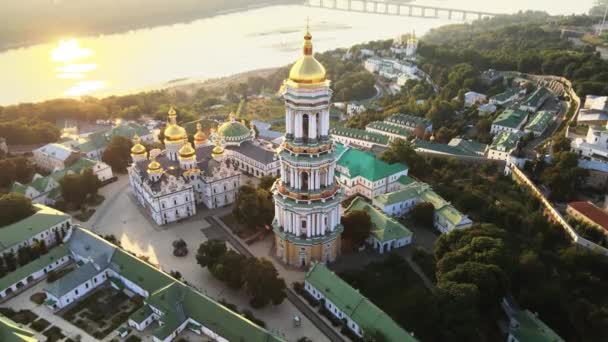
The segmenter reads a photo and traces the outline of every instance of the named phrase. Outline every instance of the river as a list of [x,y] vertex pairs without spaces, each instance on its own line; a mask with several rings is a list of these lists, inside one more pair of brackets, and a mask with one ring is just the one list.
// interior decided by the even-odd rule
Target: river
[[[3,82],[0,98],[1,105],[44,100],[60,97],[76,97],[84,95],[104,96],[164,87],[175,80],[216,78],[255,69],[286,65],[298,57],[306,18],[309,16],[315,51],[323,51],[367,41],[392,38],[399,34],[414,31],[420,36],[434,27],[457,22],[444,19],[427,19],[367,14],[292,5],[288,6],[275,6],[225,14],[198,20],[190,23],[136,30],[124,33],[91,37],[58,37],[56,41],[0,53],[0,78]],[[578,2],[547,0],[511,0],[505,6],[505,2],[470,0],[416,1],[425,4],[433,3],[439,6],[475,9],[491,12],[512,12],[508,8],[544,9],[553,14],[586,13],[593,0],[583,0]]]

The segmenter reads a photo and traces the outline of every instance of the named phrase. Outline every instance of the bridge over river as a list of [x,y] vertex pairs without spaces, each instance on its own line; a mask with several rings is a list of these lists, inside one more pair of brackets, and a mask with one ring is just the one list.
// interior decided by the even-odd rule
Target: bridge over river
[[502,14],[482,11],[441,7],[429,5],[424,5],[395,0],[305,0],[305,5],[315,7],[347,11],[371,13],[398,16],[404,16],[426,18],[444,18],[457,20],[478,19],[493,17]]

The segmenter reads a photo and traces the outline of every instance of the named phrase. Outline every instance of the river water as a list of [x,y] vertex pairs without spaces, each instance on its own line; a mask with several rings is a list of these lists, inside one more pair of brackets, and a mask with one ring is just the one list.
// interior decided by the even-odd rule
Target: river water
[[[60,97],[76,97],[84,95],[105,96],[163,87],[176,80],[216,78],[255,69],[287,65],[299,56],[305,19],[309,16],[315,51],[323,51],[372,40],[392,38],[399,34],[414,31],[420,36],[434,27],[457,22],[444,19],[428,19],[356,13],[293,5],[289,6],[275,6],[220,15],[188,23],[132,31],[124,33],[94,37],[58,37],[56,41],[0,53],[0,78],[3,82],[0,91],[0,105],[43,100]],[[508,2],[472,0],[416,1],[446,7],[468,8],[491,12],[515,12],[511,8],[543,9],[555,14],[586,13],[593,0],[582,0],[577,2],[548,0],[512,0]]]

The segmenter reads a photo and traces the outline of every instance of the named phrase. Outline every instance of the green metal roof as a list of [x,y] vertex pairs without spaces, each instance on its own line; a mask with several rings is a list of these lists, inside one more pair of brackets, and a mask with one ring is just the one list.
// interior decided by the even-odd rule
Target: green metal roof
[[9,273],[0,279],[0,290],[6,289],[8,287],[27,277],[33,273],[42,269],[54,262],[69,254],[70,253],[66,245],[61,245],[51,249],[48,253],[29,263],[16,269],[15,271]]
[[467,156],[472,157],[479,157],[475,152],[471,151],[460,146],[453,146],[446,144],[436,143],[427,141],[420,139],[416,139],[413,144],[414,149],[419,148],[446,154],[455,155]]
[[432,125],[431,121],[425,118],[407,114],[397,113],[399,114],[394,114],[390,116],[384,120],[385,122],[408,127],[415,128],[419,126],[426,128]]
[[343,280],[332,272],[325,265],[315,262],[305,276],[305,280],[313,286],[334,304],[343,312],[359,325],[363,332],[373,332],[378,331],[390,342],[401,342],[416,341],[416,339],[408,333],[396,323],[385,313],[365,297]]
[[128,122],[130,123],[123,123],[112,128],[105,130],[92,133],[87,137],[87,141],[77,146],[77,149],[84,152],[89,152],[100,149],[105,149],[114,136],[122,136],[132,140],[135,135],[142,136],[150,135],[150,131],[146,127],[136,123]]
[[493,121],[492,125],[497,125],[514,129],[517,129],[524,120],[526,120],[528,114],[524,111],[518,110],[514,110],[509,108],[500,113],[497,118]]
[[222,135],[225,138],[229,140],[245,137],[249,137],[251,133],[249,129],[242,123],[235,120],[235,121],[223,123],[218,129],[218,134]]
[[151,308],[147,305],[143,305],[143,306],[133,313],[129,318],[129,319],[134,321],[138,323],[138,324],[143,322],[146,319],[151,316],[153,312]]
[[554,113],[546,111],[539,111],[526,126],[524,130],[529,130],[536,133],[541,134],[546,130],[551,123],[554,117]]
[[349,213],[355,210],[361,210],[367,212],[370,217],[372,224],[371,234],[379,241],[383,242],[400,239],[406,237],[410,237],[414,234],[404,226],[394,219],[390,217],[380,210],[374,207],[363,199],[362,197],[356,197],[344,212]]
[[0,341],[5,342],[38,342],[39,340],[33,336],[35,336],[34,332],[16,323],[8,318],[4,316],[0,315]]
[[163,339],[169,335],[188,318],[192,319],[207,327],[229,341],[245,341],[260,342],[281,341],[279,339],[257,325],[206,296],[179,282],[175,282],[160,289],[151,295],[146,301],[150,305],[164,312],[161,318],[164,324],[153,332],[156,337]]
[[389,141],[389,137],[382,134],[359,129],[343,127],[335,127],[330,129],[330,133],[334,135],[343,136],[365,141],[381,145],[388,145]]
[[520,135],[515,133],[502,131],[495,136],[491,145],[490,144],[490,149],[495,150],[506,152],[509,152],[516,148],[520,138]]
[[128,279],[151,293],[174,282],[173,278],[166,274],[160,271],[155,267],[123,250],[117,247],[110,260],[110,267],[123,277]]
[[388,123],[379,121],[375,121],[366,125],[366,130],[373,129],[381,131],[387,133],[395,134],[400,136],[404,138],[407,138],[412,135],[412,130],[403,127]]
[[403,185],[406,186],[408,185],[416,182],[416,180],[411,177],[406,175],[403,175],[398,178],[398,182]]
[[429,188],[429,186],[423,183],[419,183],[411,183],[403,189],[388,193],[376,196],[373,200],[374,205],[381,207],[398,203],[406,201],[411,199],[420,197],[421,194]]
[[95,267],[92,263],[88,262],[74,270],[70,272],[61,278],[50,284],[46,286],[44,290],[55,297],[60,298],[73,290],[80,285],[87,281],[91,279],[96,275],[100,273]]
[[401,163],[389,164],[377,158],[371,153],[352,148],[348,148],[338,159],[338,163],[339,165],[348,169],[350,178],[354,178],[360,176],[371,181],[376,181],[390,176],[408,169],[407,166]]
[[537,107],[541,105],[542,103],[551,93],[548,89],[544,87],[540,87],[529,96],[522,104],[528,106],[533,107]]
[[2,250],[10,247],[30,238],[35,235],[50,228],[55,225],[70,219],[70,216],[62,212],[40,204],[32,204],[35,208],[36,212],[32,215],[17,222],[0,228],[0,249]]
[[469,140],[461,138],[455,138],[450,141],[448,145],[460,148],[465,151],[477,154],[484,154],[487,145],[473,140]]
[[10,192],[20,193],[21,194],[25,195],[25,194],[27,190],[27,186],[22,184],[18,182],[14,182],[10,190]]
[[511,330],[512,335],[517,338],[518,341],[525,342],[563,342],[564,340],[541,320],[528,310],[522,310],[520,311],[516,311],[513,315],[514,317],[520,324],[518,328]]
[[497,94],[491,98],[499,102],[503,102],[506,101],[516,95],[519,91],[519,89],[512,88],[510,89],[509,89],[504,92]]

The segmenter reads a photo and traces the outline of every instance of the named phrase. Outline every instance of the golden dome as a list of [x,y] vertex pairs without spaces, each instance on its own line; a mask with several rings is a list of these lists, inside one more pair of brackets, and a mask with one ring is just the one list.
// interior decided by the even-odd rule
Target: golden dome
[[173,141],[179,141],[183,140],[187,138],[187,133],[185,129],[177,124],[176,119],[177,114],[174,108],[172,106],[168,112],[169,118],[164,134],[166,140]]
[[292,67],[289,73],[289,80],[290,80],[296,83],[311,84],[323,82],[326,80],[326,71],[323,65],[314,58],[313,54],[312,37],[310,33],[307,31],[304,37],[303,50],[303,54],[300,58]]
[[149,163],[147,171],[150,174],[158,174],[163,172],[163,169],[161,165],[157,162],[155,158],[154,157],[150,163]]
[[194,156],[195,152],[195,150],[194,150],[189,142],[187,142],[179,149],[178,153],[181,159],[182,158],[189,158]]
[[146,153],[146,149],[141,143],[141,141],[138,135],[135,135],[133,139],[134,143],[133,147],[131,149],[131,154],[134,155],[142,155]]
[[221,146],[219,137],[217,135],[214,142],[215,146],[212,151],[212,157],[215,158],[222,157],[224,154],[224,148]]
[[202,130],[202,126],[198,121],[196,128],[197,128],[197,132],[194,136],[194,141],[201,143],[207,142],[208,140],[207,136],[205,134]]

